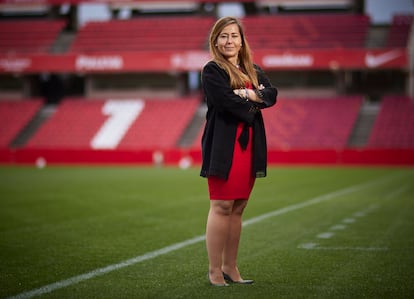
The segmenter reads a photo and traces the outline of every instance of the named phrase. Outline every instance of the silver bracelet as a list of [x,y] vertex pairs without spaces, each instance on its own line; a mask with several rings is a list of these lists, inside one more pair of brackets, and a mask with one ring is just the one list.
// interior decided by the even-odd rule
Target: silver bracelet
[[262,99],[263,97],[264,96],[262,91],[258,89],[256,89],[255,92],[258,98]]

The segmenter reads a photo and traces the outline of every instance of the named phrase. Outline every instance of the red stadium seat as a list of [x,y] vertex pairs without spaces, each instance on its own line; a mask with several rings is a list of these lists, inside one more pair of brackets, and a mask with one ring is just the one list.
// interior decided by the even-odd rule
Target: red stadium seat
[[389,96],[384,98],[381,105],[381,109],[374,125],[368,144],[369,147],[378,148],[414,148],[414,100],[407,97],[395,97]]
[[0,117],[1,121],[0,132],[0,147],[5,148],[9,147],[11,142],[16,138],[18,134],[28,123],[35,115],[36,113],[41,107],[43,103],[41,99],[27,99],[23,100],[0,100]]
[[205,48],[210,27],[214,23],[214,19],[209,17],[145,17],[141,18],[128,20],[113,20],[102,22],[90,22],[80,29],[75,40],[70,49],[71,52],[80,53],[84,53],[108,51],[142,51],[165,50],[199,50]]
[[364,48],[370,21],[369,17],[365,15],[345,14],[331,14],[309,15],[298,14],[287,15],[249,16],[244,18],[243,22],[246,28],[246,35],[248,36],[250,45],[255,49],[290,48],[290,49],[301,48]]
[[268,140],[268,148],[273,149],[306,148],[345,148],[362,103],[362,97],[339,97],[334,99],[300,99],[280,100],[275,109],[268,109],[263,111]]
[[411,26],[414,16],[412,15],[394,15],[390,28],[386,44],[389,47],[406,47],[408,42],[409,36],[411,30]]
[[11,21],[0,21],[0,53],[48,53],[61,30],[62,30],[66,22],[59,20],[15,20]]

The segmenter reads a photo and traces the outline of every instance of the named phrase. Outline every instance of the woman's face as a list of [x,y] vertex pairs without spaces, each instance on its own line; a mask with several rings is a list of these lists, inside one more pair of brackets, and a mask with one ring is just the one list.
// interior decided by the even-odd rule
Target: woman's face
[[218,37],[216,44],[219,52],[228,60],[234,64],[237,64],[238,54],[242,45],[242,38],[237,24],[231,24],[223,28]]

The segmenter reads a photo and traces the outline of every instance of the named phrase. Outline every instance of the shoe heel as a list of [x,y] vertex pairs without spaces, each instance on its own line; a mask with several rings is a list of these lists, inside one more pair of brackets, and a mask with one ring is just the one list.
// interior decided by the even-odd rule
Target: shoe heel
[[239,284],[253,284],[254,282],[254,280],[245,280],[243,279],[239,281],[236,281],[232,280],[232,278],[227,274],[223,272],[223,276],[225,280],[226,281],[230,283]]
[[211,282],[210,277],[208,272],[207,274],[207,278],[210,285],[216,287],[228,287],[229,285],[229,284],[225,282],[226,283],[221,284],[221,283],[216,284]]

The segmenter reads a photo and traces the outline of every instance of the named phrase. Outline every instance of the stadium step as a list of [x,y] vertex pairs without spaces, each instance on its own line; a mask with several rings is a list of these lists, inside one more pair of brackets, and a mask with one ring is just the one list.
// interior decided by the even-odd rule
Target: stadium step
[[59,53],[66,53],[76,36],[76,34],[75,33],[61,32],[58,37],[54,43],[51,48],[51,52],[56,54]]
[[381,48],[386,46],[387,36],[388,36],[389,28],[386,26],[375,25],[377,26],[371,26],[367,34],[365,45],[368,48]]
[[11,148],[16,148],[23,147],[28,141],[42,125],[47,119],[51,117],[56,110],[56,105],[49,104],[42,107],[39,111],[27,125],[16,137],[11,144]]
[[364,147],[367,143],[377,115],[380,109],[380,103],[375,103],[367,101],[364,101],[362,105],[356,122],[347,144],[350,147]]
[[191,147],[194,143],[196,138],[197,138],[200,131],[202,125],[204,124],[207,106],[205,105],[200,105],[200,106],[197,111],[194,115],[193,118],[187,128],[182,135],[179,141],[178,142],[177,146],[183,148],[187,148]]

